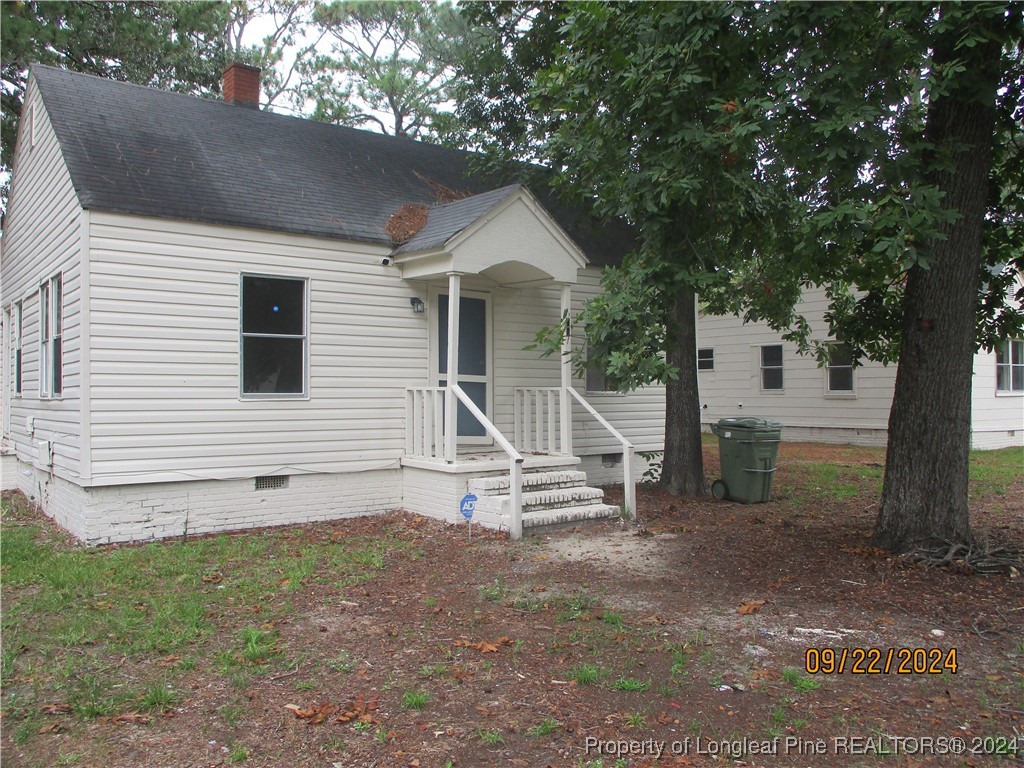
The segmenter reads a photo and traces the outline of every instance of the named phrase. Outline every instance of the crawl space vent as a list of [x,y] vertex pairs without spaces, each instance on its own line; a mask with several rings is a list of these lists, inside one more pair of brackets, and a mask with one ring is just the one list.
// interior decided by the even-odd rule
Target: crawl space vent
[[255,490],[266,490],[288,488],[288,476],[264,476],[255,478]]

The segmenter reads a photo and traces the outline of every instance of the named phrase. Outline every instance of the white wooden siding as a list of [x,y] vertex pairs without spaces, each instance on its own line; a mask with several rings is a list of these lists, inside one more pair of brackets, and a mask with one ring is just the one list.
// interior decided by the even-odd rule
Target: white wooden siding
[[[868,361],[854,370],[854,394],[829,394],[826,390],[826,370],[811,356],[798,356],[795,345],[781,341],[780,335],[761,323],[744,324],[736,317],[699,316],[697,348],[714,348],[714,370],[698,371],[703,423],[710,424],[723,417],[756,416],[780,420],[784,426],[814,428],[886,429],[892,399],[896,367]],[[774,344],[783,344],[783,390],[761,390],[760,347]],[[823,317],[828,304],[823,290],[818,289],[805,293],[801,307],[812,328],[812,334],[819,340],[827,340],[827,326]]]
[[[698,371],[703,423],[710,424],[723,417],[750,415],[778,419],[786,426],[804,429],[805,439],[841,439],[844,434],[855,440],[855,431],[885,433],[894,392],[896,367],[868,361],[854,370],[854,395],[831,395],[826,392],[826,369],[818,367],[815,358],[797,355],[795,345],[783,342],[780,336],[761,323],[744,324],[736,317],[700,316],[698,322],[698,348],[714,348],[714,370]],[[972,433],[974,446],[980,448],[1020,445],[1024,431],[1024,397],[995,395],[995,355],[982,352],[975,355],[974,368]],[[783,347],[784,388],[780,391],[762,391],[760,385],[760,346],[781,343]],[[827,340],[827,325],[824,319],[827,301],[823,288],[806,291],[800,308],[811,324],[813,335],[819,340]]]
[[[415,289],[377,261],[387,250],[284,234],[93,212],[90,230],[92,257],[92,354],[91,369],[93,483],[101,485],[169,480],[246,477],[277,473],[338,472],[396,467],[404,445],[405,387],[424,383],[427,358],[426,316],[413,314],[408,301]],[[245,401],[239,397],[239,280],[243,271],[309,279],[309,397],[304,399]]]
[[[23,114],[33,113],[35,143],[30,147],[27,120],[19,127],[0,272],[0,292],[5,308],[19,300],[23,302],[23,325],[22,396],[13,398],[10,403],[10,443],[22,461],[32,463],[36,457],[36,441],[50,441],[53,446],[53,472],[60,477],[75,480],[80,477],[81,399],[81,219],[83,215],[53,130],[34,80],[30,77]],[[59,398],[39,399],[39,284],[58,273],[62,273],[62,352],[63,392]],[[34,434],[28,434],[26,418],[34,416]],[[14,389],[8,380],[2,394],[6,399]],[[12,348],[6,373],[10,375],[13,358]]]
[[996,393],[996,356],[994,352],[979,351],[975,354],[972,399],[972,448],[998,448],[1024,445],[1024,393]]

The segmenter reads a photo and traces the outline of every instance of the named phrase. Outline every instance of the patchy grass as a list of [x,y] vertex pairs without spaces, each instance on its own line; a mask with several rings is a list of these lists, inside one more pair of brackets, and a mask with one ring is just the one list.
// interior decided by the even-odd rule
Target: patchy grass
[[979,498],[986,494],[1005,495],[1009,486],[1020,479],[1024,471],[1024,449],[1015,448],[990,451],[971,451],[970,459],[971,498]]
[[[159,712],[171,709],[180,698],[174,680],[193,671],[200,661],[233,677],[231,683],[242,689],[282,657],[274,622],[289,614],[288,595],[300,586],[359,584],[379,573],[389,553],[408,548],[408,543],[370,538],[310,540],[298,530],[268,531],[255,535],[224,535],[194,540],[87,549],[65,543],[67,538],[30,513],[19,496],[3,497],[3,535],[0,539],[0,561],[3,565],[2,669],[4,684],[30,674],[33,684],[5,703],[5,714],[12,723],[25,723],[40,706],[66,701],[75,715],[88,721],[113,716],[136,709]],[[151,660],[129,680],[122,680],[112,672],[126,661]],[[210,653],[221,642],[211,642],[234,626],[235,642],[225,651]],[[257,615],[260,624],[248,624]]]

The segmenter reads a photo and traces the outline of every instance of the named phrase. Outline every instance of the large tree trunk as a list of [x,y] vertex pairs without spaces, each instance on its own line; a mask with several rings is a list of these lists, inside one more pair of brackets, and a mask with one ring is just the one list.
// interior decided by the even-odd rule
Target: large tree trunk
[[705,495],[700,419],[700,408],[696,364],[696,295],[690,288],[682,288],[676,295],[671,311],[675,342],[667,353],[667,362],[680,370],[679,379],[666,384],[665,448],[660,485],[669,493],[676,496],[699,497]]
[[895,391],[888,427],[888,449],[881,503],[873,538],[876,545],[897,552],[941,541],[971,542],[968,502],[968,457],[970,445],[972,374],[983,220],[986,207],[995,115],[994,104],[1001,48],[993,42],[955,50],[952,36],[935,51],[937,64],[964,57],[968,76],[958,79],[959,87],[935,98],[928,107],[925,138],[939,153],[948,152],[951,163],[928,179],[944,193],[944,207],[959,212],[958,219],[944,228],[945,240],[935,241],[930,268],[913,267],[909,273],[903,304],[903,326]]

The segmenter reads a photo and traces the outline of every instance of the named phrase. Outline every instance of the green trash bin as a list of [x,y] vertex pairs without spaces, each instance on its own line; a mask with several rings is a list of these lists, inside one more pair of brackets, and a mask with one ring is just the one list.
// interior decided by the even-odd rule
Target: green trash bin
[[754,417],[722,418],[710,428],[719,439],[721,469],[722,477],[712,483],[711,492],[716,499],[729,499],[746,504],[767,502],[770,496],[778,447],[781,437],[782,426],[780,422]]

